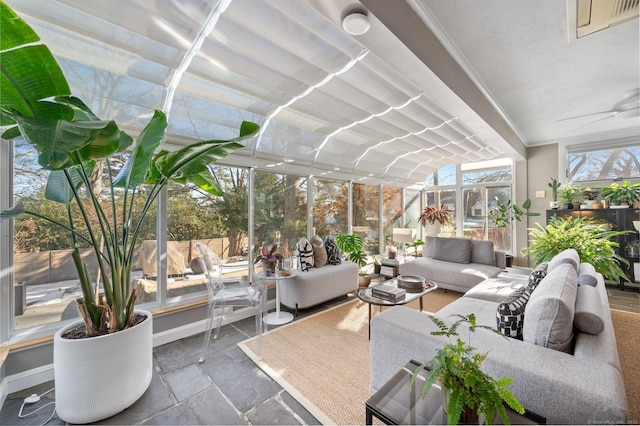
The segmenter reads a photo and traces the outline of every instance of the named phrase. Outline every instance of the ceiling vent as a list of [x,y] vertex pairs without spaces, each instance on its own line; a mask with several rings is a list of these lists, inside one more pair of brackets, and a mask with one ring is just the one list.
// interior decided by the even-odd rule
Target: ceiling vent
[[577,0],[577,21],[576,36],[579,38],[638,17],[640,0]]

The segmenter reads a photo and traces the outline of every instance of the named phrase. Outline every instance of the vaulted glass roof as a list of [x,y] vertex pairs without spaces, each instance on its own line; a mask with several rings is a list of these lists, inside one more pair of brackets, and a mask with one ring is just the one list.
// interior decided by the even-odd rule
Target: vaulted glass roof
[[406,62],[391,62],[378,48],[343,31],[335,12],[350,3],[343,1],[257,0],[226,0],[221,2],[198,0],[113,0],[107,1],[65,0],[11,0],[5,1],[35,29],[59,60],[74,92],[102,118],[113,119],[132,134],[141,129],[156,109],[164,110],[169,119],[167,143],[180,145],[197,139],[234,138],[243,119],[262,125],[260,134],[228,159],[234,164],[283,167],[290,173],[332,174],[336,177],[404,186],[423,182],[426,176],[438,167],[449,164],[487,160],[504,156],[503,152],[430,95],[419,73],[430,74],[428,69],[406,72],[409,63],[413,67],[422,64],[373,17],[372,31],[383,33],[394,55],[406,58]]

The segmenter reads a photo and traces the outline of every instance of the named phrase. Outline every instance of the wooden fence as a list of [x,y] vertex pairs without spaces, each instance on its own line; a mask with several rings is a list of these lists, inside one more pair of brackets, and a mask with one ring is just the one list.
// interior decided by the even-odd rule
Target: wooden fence
[[[15,253],[14,258],[14,277],[16,282],[23,282],[27,285],[43,284],[61,281],[79,279],[71,256],[72,250],[55,250],[38,253]],[[229,248],[229,238],[215,238],[211,239],[179,241],[180,249],[184,257],[186,267],[194,257],[198,257],[195,246],[196,242],[204,242],[216,251],[222,259],[228,258]],[[97,261],[93,249],[81,249],[80,253],[84,262],[87,266],[90,276],[96,276],[97,268]],[[134,264],[134,268],[140,268],[139,264]],[[243,245],[247,248],[247,240]]]

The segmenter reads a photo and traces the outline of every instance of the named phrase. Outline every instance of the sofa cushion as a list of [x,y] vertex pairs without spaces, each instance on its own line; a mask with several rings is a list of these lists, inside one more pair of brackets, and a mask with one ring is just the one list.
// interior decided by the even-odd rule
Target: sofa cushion
[[470,263],[480,263],[490,265],[496,265],[496,259],[494,249],[494,244],[492,241],[484,240],[473,240],[472,238],[471,243],[472,248],[471,255]]
[[435,258],[424,257],[411,260],[400,264],[399,269],[399,274],[413,275],[417,275],[436,282],[442,288],[456,291],[464,293],[483,281],[487,279],[496,277],[501,271],[501,268],[494,266],[482,264],[462,264],[434,259]]
[[471,240],[466,238],[456,238],[436,237],[435,241],[433,259],[456,263],[469,263],[471,259],[471,255],[472,249]]
[[423,257],[428,257],[432,258],[434,256],[435,246],[435,241],[436,237],[432,236],[426,236],[424,239],[425,244],[423,245],[423,249],[422,251]]
[[497,330],[506,336],[520,340],[523,338],[523,328],[525,308],[530,296],[525,287],[522,287],[506,300],[498,304],[496,315]]
[[574,323],[577,329],[585,333],[592,334],[600,334],[604,329],[604,319],[602,313],[602,303],[600,295],[598,291],[595,287],[587,285],[578,286],[577,292],[575,312]]
[[531,293],[535,290],[544,277],[547,275],[548,267],[548,262],[543,262],[536,267],[530,274],[528,279],[527,288],[527,292]]
[[313,253],[313,257],[314,267],[319,268],[326,265],[328,258],[326,248],[323,239],[316,235],[310,241],[312,247]]
[[339,265],[342,261],[340,257],[340,251],[338,247],[334,236],[327,236],[324,242],[327,253],[327,263],[331,265]]
[[598,281],[597,278],[597,273],[593,265],[589,263],[584,262],[580,264],[578,272],[578,282],[577,280],[579,286],[583,286],[585,285],[595,287]]
[[569,353],[572,351],[573,327],[577,288],[577,274],[572,264],[566,263],[557,266],[547,274],[530,297],[525,309],[523,332],[523,340],[537,345]]
[[525,289],[526,285],[526,281],[524,280],[504,278],[497,276],[499,277],[487,279],[476,285],[464,294],[464,297],[471,297],[477,299],[485,300],[499,303],[508,299],[522,289]]
[[296,248],[298,252],[300,267],[301,271],[307,271],[314,266],[313,250],[312,246],[308,240],[304,237],[296,244]]
[[562,264],[568,263],[568,264],[572,265],[576,272],[579,272],[580,258],[578,252],[574,249],[570,248],[563,251],[554,256],[549,262],[548,268],[548,272],[550,272],[557,267]]

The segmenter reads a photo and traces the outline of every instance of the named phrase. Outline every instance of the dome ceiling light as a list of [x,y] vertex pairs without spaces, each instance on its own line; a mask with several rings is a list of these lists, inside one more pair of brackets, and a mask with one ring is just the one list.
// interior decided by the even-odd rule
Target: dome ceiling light
[[359,10],[348,13],[344,16],[342,20],[342,26],[345,31],[349,34],[354,36],[361,35],[367,32],[370,28],[371,24],[366,11]]

